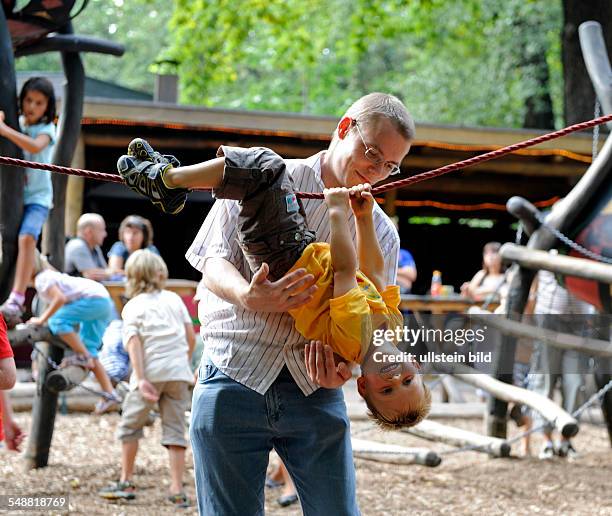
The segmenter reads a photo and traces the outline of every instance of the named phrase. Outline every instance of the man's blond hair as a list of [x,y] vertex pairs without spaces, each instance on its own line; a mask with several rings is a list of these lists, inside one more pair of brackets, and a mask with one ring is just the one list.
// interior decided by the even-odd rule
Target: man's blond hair
[[405,105],[396,97],[390,94],[375,92],[364,96],[353,103],[344,114],[365,125],[383,118],[387,119],[394,125],[397,130],[406,140],[413,141],[416,134],[414,122]]
[[163,259],[158,255],[146,249],[142,249],[133,252],[126,261],[125,268],[127,279],[126,292],[127,298],[132,298],[139,294],[158,291],[163,289],[168,276],[168,269]]

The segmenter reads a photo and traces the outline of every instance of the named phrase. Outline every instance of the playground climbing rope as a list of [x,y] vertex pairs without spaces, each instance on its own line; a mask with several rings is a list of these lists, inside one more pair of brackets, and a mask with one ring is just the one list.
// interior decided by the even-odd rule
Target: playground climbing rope
[[[427,180],[480,163],[498,158],[504,155],[579,131],[589,129],[608,122],[612,122],[612,114],[569,126],[559,130],[526,140],[477,156],[428,171],[374,188],[371,193],[378,194],[401,187],[410,185]],[[56,173],[79,176],[97,180],[119,183],[125,182],[119,175],[49,164],[38,163],[0,155],[0,165],[46,170]],[[298,197],[305,199],[323,199],[323,193],[303,192],[297,192]]]

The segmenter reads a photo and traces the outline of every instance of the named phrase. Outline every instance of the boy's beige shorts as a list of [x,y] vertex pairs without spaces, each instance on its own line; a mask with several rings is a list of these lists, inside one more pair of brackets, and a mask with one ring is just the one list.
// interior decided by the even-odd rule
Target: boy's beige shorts
[[[161,417],[162,431],[161,444],[165,446],[176,446],[187,447],[188,442],[185,437],[186,424],[185,417],[185,412],[189,407],[191,396],[189,383],[184,381],[168,381],[166,382],[152,382],[152,385],[156,388],[160,395],[158,403]],[[122,406],[122,415],[120,424],[117,430],[116,437],[122,441],[128,441],[143,438],[143,428],[149,420],[149,413],[155,407],[155,403],[145,400],[138,389],[127,393]]]

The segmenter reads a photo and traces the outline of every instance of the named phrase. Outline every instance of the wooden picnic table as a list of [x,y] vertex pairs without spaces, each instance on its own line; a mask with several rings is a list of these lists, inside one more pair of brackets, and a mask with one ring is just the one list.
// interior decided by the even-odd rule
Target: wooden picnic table
[[476,305],[480,306],[483,302],[478,302],[462,296],[458,294],[454,294],[446,296],[416,295],[410,294],[401,296],[400,310],[409,310],[413,312],[429,312],[436,315],[454,312],[464,312],[472,306]]
[[[173,292],[182,297],[193,297],[196,292],[198,282],[190,280],[178,279],[168,279],[166,282],[165,289]],[[109,292],[117,309],[120,314],[125,303],[124,294],[125,282],[121,281],[107,281],[103,283]]]

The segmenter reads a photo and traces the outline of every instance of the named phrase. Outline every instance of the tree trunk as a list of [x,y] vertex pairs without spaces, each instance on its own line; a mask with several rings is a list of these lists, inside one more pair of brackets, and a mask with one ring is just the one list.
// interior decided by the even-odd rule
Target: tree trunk
[[567,125],[578,123],[593,118],[595,99],[595,95],[592,84],[587,72],[579,43],[578,28],[581,23],[590,20],[598,21],[602,27],[608,53],[612,55],[612,2],[608,0],[563,0],[562,59],[564,79],[564,103],[565,121]]

